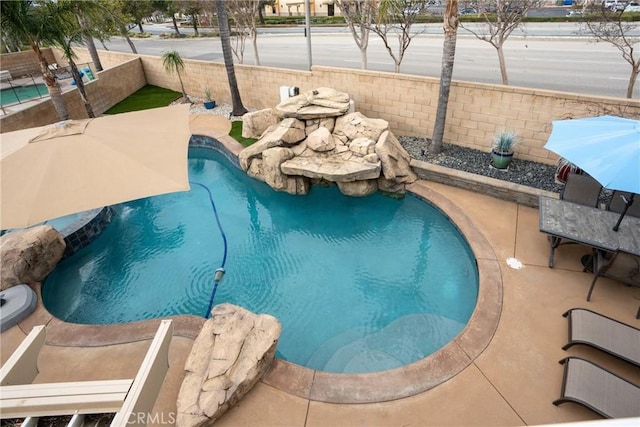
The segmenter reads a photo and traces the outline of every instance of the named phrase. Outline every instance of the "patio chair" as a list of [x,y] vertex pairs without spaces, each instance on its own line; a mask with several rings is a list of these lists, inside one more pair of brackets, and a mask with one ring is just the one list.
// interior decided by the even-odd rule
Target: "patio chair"
[[573,357],[568,357],[559,362],[564,365],[564,371],[560,397],[552,403],[557,406],[566,402],[578,403],[588,408],[606,418],[623,418],[640,416],[640,387],[621,377],[593,363],[581,358]]
[[567,181],[560,195],[561,199],[575,203],[588,206],[597,207],[602,186],[599,182],[590,176],[585,174],[580,174],[570,173],[567,177]]
[[[600,251],[596,251],[591,257],[592,269],[594,276],[587,295],[587,301],[590,301],[594,288],[599,277],[608,277],[631,286],[640,286],[640,257],[635,255],[623,252],[617,252],[611,255]],[[640,319],[640,306],[635,318]]]
[[45,327],[37,325],[0,369],[0,413],[2,418],[30,418],[42,416],[68,415],[94,413],[116,413],[111,425],[117,427],[146,422],[133,414],[148,414],[152,409],[168,369],[168,354],[171,341],[173,328],[171,320],[162,320],[135,378],[128,379],[31,384],[38,372],[37,362],[38,354],[45,340]]
[[[591,176],[583,174],[569,173],[566,178],[566,182],[563,189],[560,194],[560,199],[577,204],[593,207],[597,207],[599,202],[600,193],[602,189],[602,185]],[[553,267],[553,263],[555,251],[560,245],[569,244],[577,244],[578,242],[567,240],[563,241],[563,237],[549,235],[548,237],[550,244],[549,267]]]
[[[626,205],[625,198],[627,201],[632,193],[627,192],[623,192],[615,190],[612,195],[612,197],[607,207],[608,210],[618,213],[622,213]],[[628,215],[636,217],[640,217],[640,195],[636,195],[633,202],[626,211],[626,215]]]
[[640,366],[640,329],[628,325],[609,317],[584,308],[572,308],[562,315],[568,319],[568,343],[561,348],[565,350],[577,344],[587,345],[605,352],[631,363]]

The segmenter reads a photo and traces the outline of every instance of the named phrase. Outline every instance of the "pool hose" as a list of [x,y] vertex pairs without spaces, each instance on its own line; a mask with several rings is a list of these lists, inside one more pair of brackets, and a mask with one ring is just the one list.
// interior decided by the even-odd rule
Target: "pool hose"
[[190,181],[190,183],[201,187],[207,191],[212,208],[224,245],[224,249],[222,261],[220,267],[215,270],[214,279],[214,285],[207,310],[204,317],[209,318],[218,286],[224,275],[225,271],[224,267],[225,267],[227,255],[227,240],[219,218],[212,194],[209,188],[203,184],[196,182]]

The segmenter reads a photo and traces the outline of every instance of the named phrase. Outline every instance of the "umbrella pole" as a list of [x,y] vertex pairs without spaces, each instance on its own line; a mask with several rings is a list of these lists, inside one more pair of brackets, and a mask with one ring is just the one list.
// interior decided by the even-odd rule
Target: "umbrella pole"
[[625,201],[625,206],[617,222],[613,228],[613,232],[614,231],[618,232],[620,224],[628,209],[630,207],[634,200],[635,193],[631,193],[631,194],[628,200],[624,199]]

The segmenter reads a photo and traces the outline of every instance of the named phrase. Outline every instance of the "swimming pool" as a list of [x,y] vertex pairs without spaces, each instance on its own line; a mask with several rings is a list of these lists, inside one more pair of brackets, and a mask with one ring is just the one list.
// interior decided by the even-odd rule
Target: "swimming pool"
[[[303,197],[277,193],[231,166],[220,154],[200,149],[190,149],[190,180],[204,183],[212,190],[229,243],[227,273],[216,293],[216,303],[231,302],[256,312],[274,314],[284,325],[277,356],[300,365],[331,372],[370,372],[399,367],[418,360],[442,347],[462,330],[474,309],[478,288],[476,263],[466,243],[453,225],[436,208],[412,196],[397,200],[378,195],[357,199],[342,196],[335,188],[315,187],[310,195]],[[95,242],[59,265],[43,286],[43,300],[48,310],[60,319],[76,323],[116,323],[184,313],[205,315],[214,272],[221,262],[223,246],[205,191],[192,185],[192,191],[149,198],[118,206],[111,224]]]
[[15,86],[11,88],[0,89],[0,105],[4,106],[26,101],[35,98],[40,98],[48,95],[48,91],[45,84],[34,84],[36,85]]

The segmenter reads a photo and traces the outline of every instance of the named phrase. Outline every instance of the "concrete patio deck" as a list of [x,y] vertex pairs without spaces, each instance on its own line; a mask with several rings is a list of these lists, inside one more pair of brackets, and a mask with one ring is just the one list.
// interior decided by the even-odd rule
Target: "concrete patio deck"
[[[640,290],[606,278],[600,278],[591,302],[585,301],[592,274],[582,272],[580,257],[589,250],[578,245],[561,246],[557,251],[553,270],[547,266],[549,246],[546,236],[538,231],[538,210],[447,185],[422,181],[421,185],[439,193],[460,207],[489,242],[499,261],[503,283],[502,311],[496,332],[488,346],[468,367],[447,382],[414,396],[386,402],[362,404],[336,404],[314,401],[295,396],[261,382],[237,405],[216,422],[217,426],[420,426],[487,426],[551,424],[600,419],[598,415],[580,405],[568,403],[557,407],[551,403],[559,395],[563,368],[557,361],[569,355],[582,356],[620,374],[636,384],[640,383],[640,368],[585,346],[575,346],[566,351],[561,348],[567,341],[567,321],[561,314],[573,307],[586,307],[637,327],[640,323],[635,317],[640,301]],[[97,327],[83,335],[72,325],[65,329],[41,307],[31,317],[1,334],[0,358],[3,364],[34,325],[46,323],[55,333],[49,337],[39,359],[41,371],[34,382],[111,379],[129,377],[135,373],[149,345],[155,326],[129,327],[127,334],[109,332],[109,327]],[[183,375],[183,367],[199,325],[199,321],[188,320],[177,323],[170,351],[170,368],[155,406],[150,425],[172,425],[175,420],[176,399]],[[522,262],[522,269],[511,269],[506,262],[511,256]],[[55,344],[75,342],[73,346]]]

